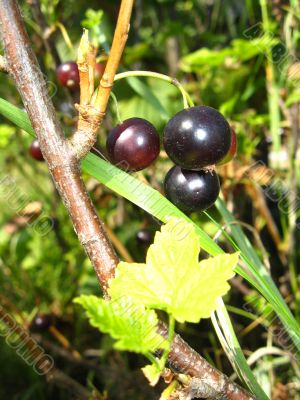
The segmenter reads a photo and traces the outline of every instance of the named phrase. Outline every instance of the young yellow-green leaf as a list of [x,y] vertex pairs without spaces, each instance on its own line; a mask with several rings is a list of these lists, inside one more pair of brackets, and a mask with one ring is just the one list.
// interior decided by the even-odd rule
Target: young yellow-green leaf
[[151,364],[142,368],[142,371],[145,376],[149,382],[151,386],[155,386],[158,382],[162,371],[161,370],[157,364]]
[[112,299],[126,294],[135,302],[141,303],[148,307],[164,310],[180,322],[197,322],[202,318],[208,318],[217,307],[216,300],[227,293],[230,287],[227,281],[234,276],[234,268],[238,261],[238,253],[232,254],[223,254],[198,262],[199,249],[199,241],[192,225],[181,219],[171,218],[167,224],[162,227],[161,232],[157,232],[154,242],[150,247],[147,254],[146,264],[132,264],[123,262],[119,263],[116,274],[116,278],[111,281],[109,291]]
[[156,313],[152,310],[147,309],[143,306],[134,304],[129,298],[124,296],[110,301],[104,300],[92,295],[82,295],[73,301],[82,305],[85,309],[91,325],[98,329],[102,332],[110,334],[116,341],[115,348],[119,350],[125,350],[145,354],[156,351],[158,349],[167,349],[169,345],[165,339],[157,333],[157,327],[158,321]]

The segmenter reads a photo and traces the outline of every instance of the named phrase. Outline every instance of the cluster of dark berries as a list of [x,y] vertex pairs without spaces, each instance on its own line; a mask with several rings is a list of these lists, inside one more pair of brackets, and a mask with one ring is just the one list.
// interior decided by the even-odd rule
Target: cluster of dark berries
[[198,106],[183,110],[174,116],[168,123],[164,132],[164,145],[166,153],[176,165],[169,171],[165,179],[165,187],[166,195],[177,207],[185,212],[202,211],[213,205],[219,195],[220,187],[219,180],[214,168],[216,164],[227,162],[234,154],[236,150],[236,138],[225,118],[216,110],[207,106]]
[[[171,160],[176,164],[167,174],[165,180],[165,190],[167,198],[179,208],[185,212],[202,211],[213,205],[219,195],[220,187],[219,180],[213,166],[223,164],[231,160],[236,151],[236,136],[223,116],[215,109],[205,106],[199,106],[183,110],[174,116],[168,123],[164,132],[164,148]],[[126,170],[137,171],[146,168],[157,158],[160,148],[159,136],[154,126],[144,119],[136,118],[131,118],[116,126],[109,134],[107,140],[107,149],[111,162]]]
[[[226,120],[217,110],[207,106],[199,106],[185,109],[176,114],[167,124],[164,131],[163,143],[166,152],[175,165],[166,175],[164,185],[167,198],[184,212],[202,211],[213,205],[219,195],[220,185],[218,177],[215,171],[215,165],[224,164],[232,159],[236,151],[236,136]],[[108,135],[106,146],[111,162],[128,171],[138,171],[147,167],[158,157],[160,150],[160,139],[157,131],[151,123],[142,118],[130,118],[115,127]],[[70,61],[58,66],[57,77],[60,84],[72,90],[79,89],[79,73],[77,63]],[[38,160],[44,160],[37,141],[34,140],[29,150],[32,157]],[[95,74],[97,79],[101,78],[105,67],[105,64],[96,64]]]

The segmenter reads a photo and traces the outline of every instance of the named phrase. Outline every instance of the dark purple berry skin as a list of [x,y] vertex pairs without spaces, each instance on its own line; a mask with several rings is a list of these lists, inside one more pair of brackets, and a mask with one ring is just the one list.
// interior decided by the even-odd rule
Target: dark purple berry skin
[[231,130],[229,125],[225,118],[216,110],[207,106],[198,106],[185,109],[176,114],[168,123],[164,132],[164,148],[168,155],[176,165],[189,170],[200,170],[205,167],[216,164],[225,157],[230,148],[231,142]]
[[56,72],[58,81],[59,81],[61,85],[67,87],[72,90],[78,89],[79,87],[79,71],[76,62],[70,61],[69,61],[62,64],[58,67]]
[[149,166],[158,156],[160,149],[160,141],[159,136],[154,126],[146,120],[139,118],[131,118],[126,120],[112,129],[107,138],[106,146],[111,162],[118,165],[122,169],[130,171],[139,171]]
[[142,229],[138,231],[136,237],[138,242],[142,244],[143,245],[150,245],[153,241],[153,234],[150,230],[146,229]]
[[40,148],[39,143],[37,139],[34,139],[31,144],[29,149],[29,153],[31,156],[33,158],[38,161],[44,161],[44,158]]
[[31,323],[31,329],[42,332],[48,330],[51,325],[53,324],[53,320],[51,315],[47,314],[40,314],[36,316]]
[[198,211],[203,211],[212,206],[218,197],[220,189],[220,185],[218,177],[215,171],[195,171],[185,170],[175,165],[166,175],[164,186],[165,186],[166,197],[181,210],[187,213]]

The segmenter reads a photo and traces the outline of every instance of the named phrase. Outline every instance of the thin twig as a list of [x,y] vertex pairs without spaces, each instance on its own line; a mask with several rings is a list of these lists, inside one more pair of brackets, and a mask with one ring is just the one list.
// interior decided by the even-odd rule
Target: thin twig
[[300,308],[300,299],[298,279],[296,255],[296,238],[297,220],[298,198],[298,190],[297,186],[298,182],[297,165],[297,152],[300,132],[299,129],[299,103],[294,103],[289,111],[289,118],[291,126],[291,134],[289,138],[289,150],[290,168],[288,201],[289,205],[289,211],[288,215],[289,219],[288,238],[288,243],[289,265],[291,285],[295,299],[295,310],[298,317],[300,313],[299,306]]
[[[90,84],[90,68],[91,60],[94,66],[95,65],[96,55],[95,49],[89,44],[88,31],[84,30],[80,43],[78,51],[78,55],[77,62],[79,71],[80,81],[80,106],[83,107],[88,105],[91,97],[90,92],[90,86],[92,82]],[[80,113],[79,118],[82,118],[82,115]]]
[[285,266],[287,262],[286,254],[283,253],[283,242],[276,224],[272,215],[268,207],[267,202],[263,194],[263,192],[260,186],[256,184],[250,184],[246,186],[246,190],[249,195],[254,203],[255,207],[263,218],[265,219],[268,230],[276,246],[278,253],[279,258]]
[[130,25],[130,21],[133,5],[133,0],[122,0],[121,3],[119,15],[111,49],[104,73],[101,80],[96,96],[92,98],[90,104],[77,106],[79,113],[78,129],[71,138],[70,142],[74,149],[78,159],[82,159],[88,152],[95,143],[97,131],[105,115],[106,110],[110,95],[113,86],[114,80],[121,58],[127,39]]
[[40,0],[28,0],[28,4],[30,5],[32,12],[33,16],[35,20],[39,26],[41,31],[41,36],[45,47],[47,51],[51,56],[53,60],[55,68],[59,66],[61,62],[60,57],[56,48],[55,42],[48,36],[51,31],[50,27],[49,27],[45,18],[41,10],[40,4]]
[[97,96],[94,105],[98,109],[100,113],[104,113],[107,105],[112,87],[114,82],[114,78],[118,69],[123,51],[127,40],[130,24],[130,17],[132,12],[133,4],[134,0],[122,0],[118,19],[113,41],[111,49],[104,73],[101,80]]

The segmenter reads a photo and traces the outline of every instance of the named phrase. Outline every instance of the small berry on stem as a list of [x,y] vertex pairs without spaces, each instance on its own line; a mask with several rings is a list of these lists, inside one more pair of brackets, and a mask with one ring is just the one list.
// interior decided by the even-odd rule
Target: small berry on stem
[[174,163],[185,169],[194,170],[199,170],[209,166],[214,165],[223,159],[229,150],[231,142],[231,132],[229,124],[223,116],[216,110],[207,106],[198,106],[185,109],[176,114],[168,123],[164,131],[164,146],[167,153]]
[[160,141],[159,136],[154,126],[149,122],[140,118],[130,118],[115,127],[108,135],[106,145],[109,156],[112,163],[117,164],[123,169],[133,171],[139,171],[149,166],[158,156],[160,149]]
[[62,64],[58,67],[56,72],[58,81],[59,81],[61,85],[66,87],[70,89],[71,90],[75,90],[79,88],[79,73],[77,64],[73,61],[69,61]]
[[153,241],[153,234],[149,229],[143,228],[138,231],[136,235],[136,238],[139,243],[143,245],[150,245]]
[[220,189],[220,185],[218,177],[214,170],[208,171],[200,170],[202,171],[192,171],[183,169],[178,166],[174,166],[166,175],[164,186],[165,186],[166,197],[181,210],[188,213],[195,211],[203,211],[212,206],[218,197]]
[[39,143],[37,139],[34,139],[31,144],[29,149],[29,153],[32,158],[38,161],[44,161],[44,158],[40,148]]

